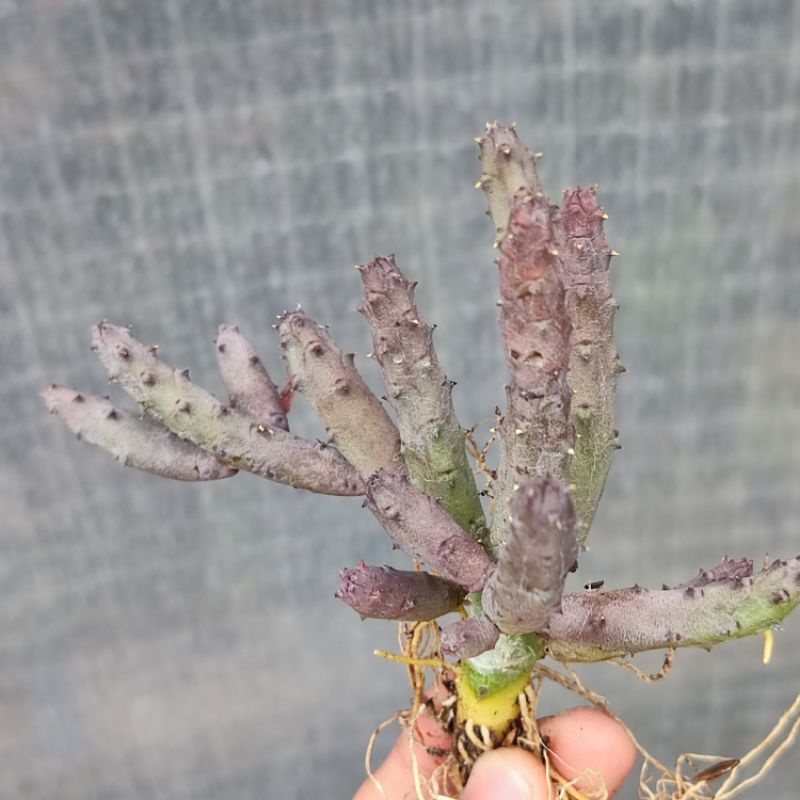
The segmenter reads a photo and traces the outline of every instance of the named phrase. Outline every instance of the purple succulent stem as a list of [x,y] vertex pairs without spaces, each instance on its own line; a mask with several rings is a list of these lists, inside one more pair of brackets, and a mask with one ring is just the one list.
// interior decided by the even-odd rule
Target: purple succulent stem
[[490,620],[484,617],[471,617],[466,619],[458,620],[444,627],[441,633],[441,648],[444,655],[451,657],[458,661],[475,657],[493,648],[499,639],[500,631]]
[[359,268],[363,283],[363,305],[359,310],[367,318],[373,338],[373,355],[381,370],[387,390],[387,397],[395,411],[402,444],[402,452],[413,484],[436,498],[462,527],[478,539],[485,532],[485,521],[474,476],[466,455],[464,431],[455,414],[452,401],[452,383],[447,377],[439,364],[433,344],[433,330],[421,317],[414,296],[415,284],[409,281],[397,267],[394,256],[376,258]]
[[247,415],[221,404],[213,395],[191,382],[187,372],[174,369],[158,359],[155,348],[147,347],[131,336],[129,329],[102,322],[93,328],[92,347],[105,367],[111,380],[116,382],[141,404],[147,414],[180,437],[214,454],[227,464],[275,481],[325,494],[354,495],[363,494],[364,484],[353,469],[336,449],[309,442],[280,429],[264,426]]
[[458,609],[466,594],[461,587],[452,582],[425,572],[396,570],[388,566],[368,566],[362,562],[355,568],[342,570],[340,574],[341,581],[336,596],[365,618],[375,618],[405,621],[428,621]]
[[365,505],[372,511],[389,535],[395,546],[438,571],[444,577],[472,591],[480,591],[493,564],[486,551],[453,520],[438,501],[413,486],[407,478],[381,470],[373,475],[367,482]]
[[692,587],[701,587],[726,580],[744,579],[753,575],[753,560],[746,558],[730,558],[726,556],[718,564],[710,569],[701,568],[696,576],[690,580],[674,587],[678,589]]
[[294,380],[294,384],[310,404],[324,425],[335,445],[365,479],[380,469],[404,474],[405,466],[400,451],[400,436],[396,427],[354,366],[354,354],[343,354],[326,330],[300,309],[283,314],[277,328]]
[[546,197],[539,195],[522,195],[514,200],[508,231],[500,244],[500,322],[510,380],[507,390],[507,410],[499,424],[501,459],[494,487],[495,502],[491,538],[492,551],[497,553],[507,538],[510,527],[510,504],[517,486],[528,476],[549,475],[567,484],[574,432],[570,417],[570,392],[567,383],[570,325],[566,312],[564,289],[558,274],[550,209]]
[[521,192],[535,194],[542,192],[535,165],[538,155],[530,152],[519,138],[513,125],[509,127],[501,126],[495,122],[487,124],[484,135],[475,140],[479,145],[482,173],[476,188],[481,188],[485,193],[499,242],[507,232],[509,220],[515,197]]
[[199,481],[220,479],[234,476],[238,471],[214,455],[179,437],[146,417],[117,408],[107,399],[82,393],[67,387],[51,385],[40,393],[50,413],[57,414],[80,439],[108,451],[121,463],[161,477],[184,481]]
[[241,333],[237,326],[220,325],[216,342],[217,362],[228,393],[230,406],[246,414],[266,426],[289,431],[289,425],[278,388],[273,382],[251,344]]
[[613,323],[618,304],[611,294],[609,266],[612,254],[603,231],[604,212],[598,204],[595,188],[577,189],[564,191],[562,206],[553,217],[560,276],[566,290],[566,307],[572,327],[568,380],[572,395],[571,409],[576,438],[570,472],[575,489],[573,500],[582,523],[579,539],[585,541],[605,484],[614,451],[619,448],[614,422],[614,409],[617,375],[623,370],[613,341]]
[[577,520],[568,492],[554,479],[537,477],[525,480],[513,497],[511,509],[511,529],[508,539],[499,554],[497,567],[487,580],[482,597],[483,611],[503,633],[512,635],[539,632],[545,629],[552,615],[559,610],[566,574],[577,565],[578,547],[576,536]]
[[708,648],[725,641],[755,634],[777,624],[800,602],[800,558],[779,560],[755,575],[745,575],[744,560],[727,560],[719,573],[723,578],[702,584],[691,582],[675,589],[650,590],[637,586],[616,590],[563,595],[560,614],[552,615],[544,637],[549,654],[561,661],[596,661],[653,649],[695,646]]

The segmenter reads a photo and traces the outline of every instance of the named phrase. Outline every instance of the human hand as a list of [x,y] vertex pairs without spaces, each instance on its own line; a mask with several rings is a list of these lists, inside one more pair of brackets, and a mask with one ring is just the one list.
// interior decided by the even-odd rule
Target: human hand
[[[622,725],[596,708],[578,707],[538,721],[541,735],[548,737],[552,765],[567,781],[577,777],[576,788],[590,796],[604,785],[610,797],[619,789],[633,766],[635,755],[634,746]],[[497,749],[482,755],[477,761],[462,795],[462,800],[550,800],[557,795],[548,784],[544,765],[530,753],[519,747]],[[385,790],[383,796],[371,780],[365,781],[352,800],[409,800],[415,797],[411,754],[408,736],[401,735],[388,757],[374,774]],[[426,747],[448,748],[451,742],[434,720],[422,717],[417,728],[419,742],[414,745],[418,768],[423,777],[429,777],[441,761],[428,753]]]

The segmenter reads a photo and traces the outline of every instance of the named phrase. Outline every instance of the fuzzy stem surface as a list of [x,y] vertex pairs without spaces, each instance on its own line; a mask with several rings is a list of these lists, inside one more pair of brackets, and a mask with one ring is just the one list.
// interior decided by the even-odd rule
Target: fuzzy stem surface
[[544,195],[516,197],[510,219],[509,230],[501,243],[499,264],[501,304],[500,323],[510,380],[507,390],[508,407],[499,424],[501,455],[495,486],[495,505],[490,540],[492,551],[498,553],[510,532],[510,506],[517,487],[529,476],[549,475],[562,482],[568,482],[574,430],[570,421],[570,394],[567,378],[571,326],[566,312],[564,288],[557,271],[555,243],[549,205]]
[[548,653],[560,661],[591,662],[649,650],[694,646],[708,648],[724,642],[761,632],[777,624],[800,603],[800,558],[779,560],[757,574],[744,575],[741,568],[733,572],[734,577],[727,577],[724,571],[721,579],[698,583],[696,579],[674,589],[650,590],[637,586],[616,590],[563,595],[562,612],[552,616],[545,638]]
[[392,619],[402,621],[430,621],[458,609],[464,599],[465,591],[455,583],[422,571],[397,570],[387,566],[368,566],[362,561],[357,567],[341,570],[340,575],[340,585],[335,596],[342,600],[364,618]]
[[274,383],[252,345],[244,336],[237,326],[220,325],[216,339],[217,361],[224,383],[229,395],[230,406],[239,410],[266,426],[289,431],[289,425],[278,388]]
[[536,171],[535,164],[537,156],[529,151],[519,138],[513,125],[509,127],[501,126],[495,122],[487,124],[484,135],[476,140],[479,145],[482,173],[477,186],[483,190],[486,196],[490,213],[496,229],[496,243],[506,234],[515,196],[521,193],[541,194],[542,189]]
[[495,647],[499,638],[500,632],[496,626],[486,617],[469,617],[452,623],[443,628],[441,634],[441,643],[442,653],[457,660],[471,659]]
[[125,466],[130,466],[164,478],[185,481],[215,480],[233,476],[238,471],[216,456],[177,436],[151,419],[116,407],[107,399],[78,392],[67,387],[52,385],[40,393],[50,413],[58,415],[79,439],[106,450]]
[[464,431],[455,414],[452,401],[452,383],[441,368],[433,344],[433,329],[421,318],[414,296],[414,286],[397,267],[394,256],[376,258],[359,268],[363,283],[363,306],[358,310],[365,315],[372,333],[374,358],[378,362],[387,390],[387,397],[395,411],[402,444],[402,451],[412,482],[421,490],[438,499],[455,521],[476,538],[482,538],[486,526],[475,479],[466,456]]
[[431,566],[447,579],[455,582],[472,592],[481,590],[494,563],[483,547],[449,516],[439,501],[414,487],[407,477],[380,470],[367,481],[365,505],[372,511],[389,535],[395,546],[417,559]]
[[497,567],[488,579],[482,593],[482,609],[504,634],[526,634],[544,630],[552,615],[559,610],[566,575],[577,564],[578,546],[575,532],[577,525],[575,511],[568,493],[551,477],[526,479],[515,494],[511,506],[511,529],[509,537],[499,554]]
[[619,448],[614,422],[614,409],[617,375],[623,370],[613,341],[613,322],[618,305],[611,293],[609,268],[611,255],[603,230],[604,214],[597,201],[596,189],[577,189],[564,191],[562,206],[554,215],[553,222],[559,254],[558,267],[565,290],[567,311],[572,327],[568,380],[572,392],[571,419],[575,429],[575,442],[570,474],[574,488],[573,501],[582,522],[579,539],[582,544],[586,539],[604,487],[614,451]]
[[281,344],[285,351],[296,387],[309,402],[339,450],[365,479],[380,469],[405,474],[405,466],[400,451],[400,434],[378,399],[368,387],[354,365],[354,354],[344,354],[329,335],[325,327],[316,322],[301,309],[282,315],[278,327]]
[[149,415],[181,438],[211,452],[227,464],[275,481],[316,492],[339,495],[358,495],[364,492],[363,483],[352,467],[336,449],[309,442],[280,429],[265,427],[248,416],[221,404],[213,395],[190,381],[187,371],[175,370],[157,358],[156,348],[147,347],[132,336],[128,329],[102,322],[93,328],[92,347],[105,367],[111,380],[117,382],[138,402]]

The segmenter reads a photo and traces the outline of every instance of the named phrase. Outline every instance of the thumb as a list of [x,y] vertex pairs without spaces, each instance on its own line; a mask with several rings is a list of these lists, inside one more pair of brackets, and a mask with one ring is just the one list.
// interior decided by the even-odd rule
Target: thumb
[[549,800],[549,786],[543,765],[530,753],[519,748],[502,748],[484,753],[476,762],[462,795],[462,800]]
[[[568,780],[577,779],[576,789],[596,792],[601,786],[606,788],[607,796],[611,796],[620,788],[634,763],[636,752],[626,730],[616,721],[597,709],[577,707],[540,721],[540,731],[547,736],[553,765]],[[530,753],[519,748],[501,748],[481,755],[476,761],[461,800],[549,800],[552,796],[543,764]]]

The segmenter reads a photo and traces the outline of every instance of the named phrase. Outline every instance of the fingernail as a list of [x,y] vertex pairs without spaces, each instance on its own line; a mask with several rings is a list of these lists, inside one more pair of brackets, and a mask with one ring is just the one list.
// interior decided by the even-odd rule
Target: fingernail
[[477,760],[462,796],[462,800],[534,800],[533,790],[529,782],[529,776],[518,770],[514,759],[505,757],[505,751],[494,751],[486,754]]

